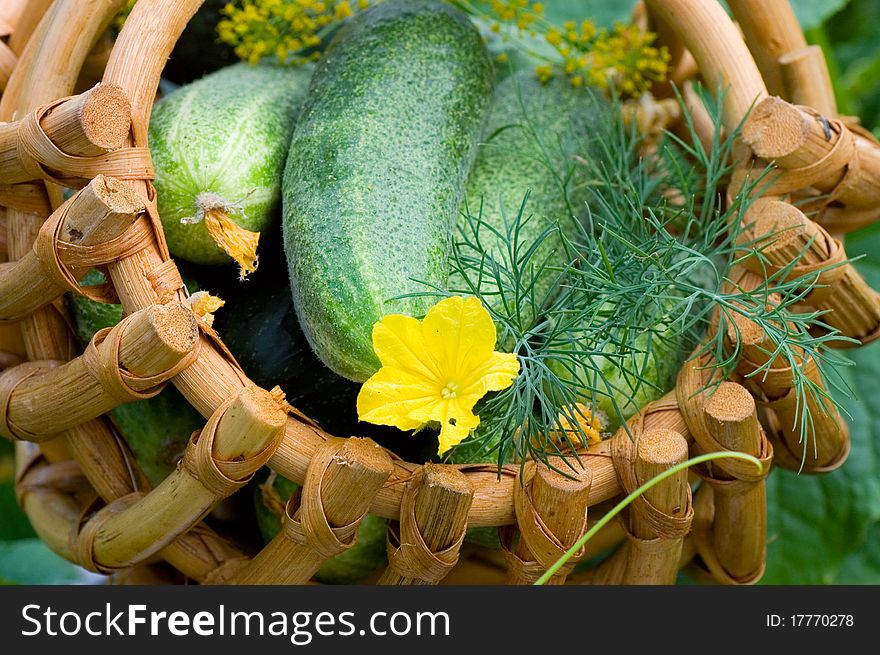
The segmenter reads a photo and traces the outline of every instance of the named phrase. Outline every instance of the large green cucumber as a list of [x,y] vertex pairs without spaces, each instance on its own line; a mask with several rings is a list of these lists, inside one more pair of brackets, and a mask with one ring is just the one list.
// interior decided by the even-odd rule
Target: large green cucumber
[[[169,385],[153,398],[116,406],[110,414],[119,431],[133,451],[135,458],[152,484],[158,484],[172,471],[187,445],[191,433],[204,425],[205,420],[173,386]],[[78,336],[83,346],[89,342],[95,333],[101,329],[114,326],[123,318],[122,305],[98,303],[80,295],[66,294],[66,302]],[[98,272],[92,271],[83,279],[82,284],[95,284],[104,280]],[[196,290],[195,284],[189,283],[190,291]]]
[[210,220],[222,216],[248,232],[262,232],[270,226],[280,199],[282,173],[296,117],[308,86],[311,67],[283,68],[267,64],[254,66],[241,63],[220,70],[179,89],[157,103],[152,114],[149,131],[150,148],[156,173],[157,202],[169,248],[176,257],[200,264],[224,264],[253,254],[240,255],[235,252],[236,244],[228,243],[209,232]]
[[[480,219],[480,243],[484,251],[497,261],[510,267],[510,257],[506,253],[515,231],[520,257],[536,243],[544,232],[556,224],[568,235],[576,234],[578,215],[583,214],[588,194],[588,168],[577,163],[576,157],[594,157],[592,137],[598,123],[608,112],[607,103],[588,90],[574,88],[564,79],[554,79],[542,84],[531,70],[523,70],[504,79],[496,88],[476,160],[468,179],[461,213]],[[522,303],[524,307],[539,306],[555,294],[554,286],[568,258],[559,233],[551,233],[531,255],[531,274],[535,276],[534,303]],[[495,277],[488,273],[482,277],[480,290],[486,302],[499,308],[503,300]],[[459,274],[450,276],[449,288],[468,291],[468,286]],[[518,316],[524,330],[537,316]],[[478,279],[476,273],[469,276],[472,283]],[[509,293],[505,296],[510,301],[515,294]],[[517,224],[517,217],[521,210],[523,215]]]
[[[386,539],[386,520],[376,515],[366,515],[359,528],[356,543],[346,551],[325,561],[315,575],[315,579],[326,584],[356,584],[387,564]],[[275,476],[270,483],[268,479],[254,486],[254,496],[255,512],[260,533],[267,543],[280,531],[283,506],[300,485],[280,476]]]
[[294,135],[285,171],[283,188],[284,236],[294,300],[304,332],[315,351],[332,370],[355,381],[364,381],[379,368],[371,343],[372,325],[390,312],[422,316],[433,302],[425,297],[398,298],[402,295],[427,291],[430,285],[445,287],[448,274],[447,250],[492,88],[492,66],[478,33],[465,15],[444,2],[424,0],[387,0],[359,14],[340,30],[317,65]]

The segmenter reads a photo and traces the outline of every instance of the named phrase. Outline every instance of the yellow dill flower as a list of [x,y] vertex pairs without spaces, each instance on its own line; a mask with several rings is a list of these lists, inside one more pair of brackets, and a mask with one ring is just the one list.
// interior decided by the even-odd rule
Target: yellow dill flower
[[487,392],[507,388],[519,373],[520,365],[515,354],[494,352],[496,329],[488,312],[477,298],[455,296],[440,301],[429,310],[423,321],[403,315],[387,315],[373,326],[373,348],[382,365],[379,371],[365,382],[357,398],[357,409],[360,420],[382,425],[391,425],[403,430],[417,430],[432,422],[440,423],[439,451],[441,455],[466,438],[479,424],[479,417],[473,414],[473,407]]
[[528,31],[536,21],[543,16],[544,8],[543,3],[538,3],[530,4],[528,0],[491,0],[490,5],[490,14],[498,21],[514,24],[521,31]]
[[560,430],[556,431],[553,436],[558,441],[563,441],[566,437],[573,442],[580,442],[580,434],[584,435],[589,445],[599,443],[602,439],[602,433],[605,429],[606,423],[602,416],[593,412],[584,404],[576,403],[576,427],[564,414],[560,414],[559,419]]
[[535,72],[539,80],[543,83],[549,81],[553,77],[553,73],[552,68],[549,64],[543,64],[535,67]]
[[[559,58],[557,62],[573,86],[578,87],[587,84],[605,89],[613,85],[625,95],[635,97],[648,90],[653,83],[665,80],[668,68],[669,54],[665,48],[660,49],[652,45],[656,38],[655,34],[641,31],[637,26],[618,23],[613,30],[598,30],[592,21],[585,19],[579,24],[572,20],[564,22],[562,28],[551,26],[544,32],[544,39],[556,52]],[[538,76],[543,80],[549,79],[550,73],[543,69]]]
[[345,21],[357,11],[362,11],[370,6],[369,0],[359,0],[353,5],[352,0],[238,0],[227,5],[220,11],[226,18],[218,24],[217,32],[221,41],[233,46],[235,52],[241,59],[255,63],[268,55],[274,55],[280,63],[300,64],[316,59],[316,54],[302,52],[320,45],[325,28]]

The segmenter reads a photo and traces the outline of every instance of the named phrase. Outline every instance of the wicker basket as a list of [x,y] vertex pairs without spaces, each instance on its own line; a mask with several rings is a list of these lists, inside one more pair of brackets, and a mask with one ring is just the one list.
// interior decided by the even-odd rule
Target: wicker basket
[[[607,508],[607,502],[695,453],[739,449],[765,462],[763,475],[736,459],[699,469],[703,482],[692,498],[687,474],[671,477],[634,503],[622,521],[609,524],[581,558],[620,542],[614,554],[593,570],[561,569],[552,583],[673,583],[680,567],[689,563],[720,583],[753,583],[763,574],[766,527],[765,477],[772,463],[798,469],[803,453],[791,426],[794,406],[790,369],[775,364],[764,377],[745,377],[767,361],[764,335],[752,325],[740,325],[743,346],[736,378],[704,392],[705,361],[686,362],[675,390],[630,420],[634,441],[623,432],[582,454],[583,468],[572,479],[534,462],[497,472],[494,466],[419,465],[401,461],[366,438],[332,438],[286,404],[279,394],[253,386],[212,329],[194,316],[168,252],[156,210],[147,137],[149,115],[165,61],[200,0],[139,0],[111,50],[102,36],[125,0],[22,0],[7,2],[14,25],[0,17],[0,29],[10,36],[0,49],[0,207],[6,225],[8,258],[0,277],[0,418],[0,432],[17,443],[18,499],[43,541],[67,559],[121,581],[148,582],[192,580],[201,583],[306,583],[324,560],[350,547],[366,512],[388,518],[389,565],[378,583],[533,583]],[[753,286],[806,249],[795,275],[838,261],[807,301],[828,313],[828,323],[864,344],[880,334],[880,299],[846,261],[839,235],[869,221],[880,196],[880,146],[848,118],[838,118],[821,50],[808,46],[786,1],[729,0],[740,30],[714,0],[646,0],[634,16],[655,30],[673,55],[673,80],[680,85],[700,127],[701,113],[687,79],[699,73],[710,88],[725,86],[724,123],[734,128],[747,113],[736,184],[759,159],[775,161],[781,173],[747,219],[752,235],[784,221],[789,237],[773,245],[771,263],[761,271],[737,270],[733,283]],[[170,381],[206,419],[173,474],[152,490],[128,449],[103,414],[115,406],[157,394]],[[281,533],[255,553],[250,536],[221,536],[201,521],[219,501],[231,495],[265,464],[304,487],[287,505]],[[99,333],[83,354],[75,346],[59,297],[67,290],[121,301],[127,316],[117,327]],[[818,453],[806,453],[808,471],[827,472],[843,463],[850,445],[842,417],[816,406]],[[499,526],[504,550],[488,552],[462,544],[466,527]],[[83,290],[77,283],[84,270],[103,267],[113,285]],[[92,85],[102,50],[107,56],[101,84],[72,97],[67,95]],[[788,200],[813,201],[818,221],[810,220]],[[161,578],[155,563],[164,561],[179,572],[179,579]],[[81,190],[63,204],[62,185]]]

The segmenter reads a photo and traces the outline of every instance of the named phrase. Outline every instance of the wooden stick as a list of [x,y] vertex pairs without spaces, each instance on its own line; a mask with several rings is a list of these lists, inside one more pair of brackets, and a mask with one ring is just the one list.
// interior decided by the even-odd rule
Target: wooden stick
[[713,92],[719,88],[725,91],[724,102],[724,125],[729,130],[735,129],[754,103],[766,96],[767,91],[760,73],[739,32],[722,7],[714,0],[646,0],[646,4],[652,15],[672,28],[696,60],[708,88]]
[[6,22],[10,30],[7,34],[2,34],[5,36],[10,33],[14,32],[21,19],[21,16],[29,0],[5,0],[0,5],[0,19]]
[[[179,467],[155,489],[123,513],[110,515],[103,521],[94,541],[94,559],[107,568],[116,569],[134,565],[155,553],[195,525],[224,496],[219,496],[185,470]],[[283,406],[270,393],[256,387],[247,387],[225,410],[217,425],[212,458],[221,470],[229,463],[251,459],[261,453],[271,442],[283,427],[287,414]]]
[[5,89],[17,63],[17,56],[6,43],[0,41],[0,93]]
[[[767,403],[775,414],[778,422],[779,435],[797,463],[792,468],[799,469],[802,461],[806,470],[826,470],[840,466],[849,450],[849,436],[847,424],[830,401],[822,402],[817,392],[806,392],[805,397],[806,407],[799,407],[796,392],[793,388],[785,397]],[[811,361],[806,367],[806,375],[821,391],[827,393],[826,386],[822,380],[817,367]],[[801,420],[804,411],[811,419],[807,444],[802,441]]]
[[[332,527],[352,526],[356,535],[357,526],[351,525],[367,512],[373,496],[388,478],[392,470],[389,455],[369,439],[351,438],[346,441],[325,471],[314,471],[314,477],[308,477],[303,487],[303,497],[313,492],[312,485],[320,485],[320,502],[328,523]],[[257,556],[235,575],[230,582],[234,584],[303,584],[310,579],[327,558],[311,543],[300,543],[292,539],[287,528],[283,527],[281,531]],[[297,521],[303,513],[301,508],[292,519]],[[289,514],[285,524],[291,520]],[[331,441],[327,447],[335,445]]]
[[[681,88],[682,99],[686,109],[691,118],[694,132],[705,152],[710,152],[715,134],[715,127],[711,117],[705,105],[697,92],[693,80],[686,80]],[[693,137],[682,119],[675,126],[674,131],[679,137],[689,141]]]
[[[128,187],[116,179],[99,175],[57,212],[65,213],[59,237],[61,242],[90,246],[109,241],[121,235],[130,227],[145,208],[141,198]],[[66,291],[47,271],[35,252],[31,251],[19,260],[0,269],[0,318],[7,320],[23,317],[55,300]],[[77,277],[83,277],[88,269],[84,267],[75,272]],[[93,265],[104,263],[96,260]]]
[[822,48],[816,44],[789,51],[778,58],[778,62],[785,86],[785,97],[794,104],[809,106],[825,116],[837,116],[837,106],[830,76]]
[[[559,457],[551,457],[546,464],[542,462],[537,463],[535,474],[528,484],[533,507],[546,531],[554,536],[562,546],[562,553],[573,545],[582,535],[586,525],[585,519],[589,502],[592,478],[588,468],[571,469],[571,464]],[[513,553],[524,562],[538,561],[537,557],[529,543],[530,533],[521,531]],[[541,575],[532,575],[530,571],[520,567],[508,569],[507,583],[516,585],[531,584]],[[560,572],[547,583],[557,585],[564,584],[567,573]],[[539,562],[542,566],[547,567],[553,562]]]
[[18,474],[16,478],[16,492],[19,504],[28,517],[39,538],[55,553],[68,560],[74,560],[70,545],[70,530],[78,521],[83,508],[76,498],[65,489],[46,484],[40,475],[47,472],[51,465],[46,460],[33,464],[34,460],[40,459],[39,448],[34,444],[27,442],[15,443]]
[[[755,203],[756,217],[754,231],[759,234],[770,235],[759,247],[771,265],[781,268],[796,260],[803,266],[820,266],[828,261],[840,246],[832,238],[825,229],[810,220],[796,207],[780,201],[762,199]],[[816,288],[804,300],[815,308],[827,312],[821,319],[848,337],[863,338],[880,329],[880,295],[872,289],[851,264],[845,263],[839,266],[838,274],[843,276],[829,288]],[[800,276],[801,272],[795,267],[790,277]],[[845,259],[845,253],[840,253],[841,258]]]
[[[766,489],[763,481],[751,483],[736,481],[734,485],[713,484],[715,506],[714,525],[714,548],[719,561],[732,577],[744,578],[761,568],[765,554],[766,530]],[[762,432],[758,421],[754,399],[743,386],[723,381],[704,405],[704,414],[707,425],[717,440],[730,450],[758,456],[761,451]],[[734,480],[717,470],[713,474],[720,479]]]
[[[858,134],[848,134],[849,130],[840,122],[832,124],[812,116],[801,109],[777,97],[770,97],[759,103],[743,125],[742,135],[757,157],[774,162],[782,169],[790,170],[811,166],[829,154],[841,138],[854,139],[855,156],[842,157],[833,170],[823,170],[821,175],[810,175],[803,186],[813,186],[824,193],[836,192],[836,200],[843,204],[861,208],[875,205],[880,199],[880,147]],[[849,176],[845,188],[836,189],[855,158],[858,160],[858,169]]]
[[[30,38],[36,30],[39,23],[48,11],[54,0],[24,0],[24,6],[19,8],[15,28],[9,40],[9,45],[13,52],[20,55],[23,51]],[[11,0],[17,4],[22,5],[22,0]]]
[[[40,125],[51,141],[66,154],[87,157],[105,154],[124,145],[131,126],[131,110],[128,98],[121,88],[112,84],[98,84],[90,90],[68,100],[54,108],[42,118]],[[34,175],[24,168],[18,146],[19,136],[24,124],[22,120],[0,125],[0,178],[6,184],[16,184],[34,179]]]
[[788,0],[729,0],[728,4],[745,36],[745,41],[760,71],[769,92],[774,95],[785,96],[787,89],[779,59],[786,54],[806,47],[806,40]]
[[[10,396],[7,419],[24,433],[43,438],[47,438],[100,416],[121,403],[95,378],[83,355],[65,364],[27,378],[18,385]],[[190,307],[177,303],[167,305],[158,305],[133,314],[122,333],[119,351],[120,365],[132,375],[145,378],[158,376],[176,366],[196,346],[198,329]]]
[[[413,516],[403,515],[400,522],[415,520],[415,529],[419,534],[430,552],[436,553],[450,549],[462,536],[466,528],[468,512],[473,498],[473,489],[467,477],[459,471],[449,466],[428,463],[423,466],[423,474],[416,489],[410,493],[416,493]],[[440,580],[429,578],[409,577],[395,565],[393,559],[376,584],[385,585],[418,585],[437,584]],[[406,533],[405,526],[400,526],[401,533]]]
[[[662,539],[662,547],[658,544],[653,544],[648,552],[641,552],[636,543],[631,543],[627,563],[622,580],[622,584],[673,584],[679,568],[683,537]],[[642,432],[637,443],[635,469],[638,485],[643,484],[672,467],[685,461],[688,455],[688,443],[682,435],[670,430],[661,429]],[[667,515],[674,515],[682,511],[688,501],[688,471],[681,471],[648,490],[644,497],[652,505]],[[639,540],[654,540],[661,539],[656,530],[638,510],[634,507],[629,514],[631,533]]]

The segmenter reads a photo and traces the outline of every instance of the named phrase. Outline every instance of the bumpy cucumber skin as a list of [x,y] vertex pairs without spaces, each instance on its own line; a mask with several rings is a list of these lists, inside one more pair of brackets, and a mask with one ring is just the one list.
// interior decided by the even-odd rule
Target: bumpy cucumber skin
[[[110,411],[111,417],[128,444],[142,470],[153,485],[157,484],[171,473],[184,450],[193,431],[204,425],[205,420],[174,387],[169,385],[153,398],[120,405]],[[95,333],[101,329],[114,326],[122,319],[123,311],[121,305],[97,303],[83,296],[66,294],[66,302],[78,336],[83,346],[89,343]],[[83,284],[95,284],[102,281],[102,276],[93,270],[83,280]],[[190,288],[194,291],[195,285],[190,283]]]
[[[519,237],[522,252],[529,248],[547,228],[556,223],[569,235],[576,233],[577,216],[583,213],[588,195],[586,167],[577,165],[574,156],[591,157],[593,148],[591,135],[603,112],[607,113],[606,103],[590,92],[573,88],[564,78],[541,83],[532,70],[523,70],[501,81],[495,91],[476,159],[468,179],[461,213],[481,218],[480,241],[487,252],[499,261],[507,248],[507,240],[495,236],[489,227],[506,235],[508,227],[514,224],[527,192],[529,196],[520,224]],[[552,235],[544,241],[531,260],[536,267],[547,264],[538,277],[534,292],[538,303],[553,292],[553,285],[567,260],[560,236]],[[489,304],[501,305],[494,278],[488,275],[483,278],[481,290]],[[464,290],[468,288],[459,275],[450,276],[449,288]]]
[[[325,561],[315,575],[315,579],[325,584],[357,584],[369,575],[387,564],[386,537],[387,528],[385,519],[375,515],[367,515],[362,520],[355,545],[342,553]],[[262,537],[268,543],[280,530],[280,518],[264,503],[263,492],[259,486],[254,486],[255,511],[258,527]],[[278,475],[273,482],[273,487],[282,502],[286,502],[300,485]]]
[[341,29],[317,66],[308,95],[294,133],[283,184],[284,237],[294,300],[304,331],[313,349],[332,370],[353,380],[364,381],[379,368],[371,343],[372,325],[388,313],[422,316],[433,302],[426,298],[393,299],[403,294],[428,291],[429,285],[446,286],[449,242],[492,88],[492,68],[483,42],[465,15],[443,2],[423,0],[388,0],[362,13]]
[[233,261],[211,238],[204,224],[182,224],[181,219],[196,216],[197,198],[201,193],[213,193],[242,209],[230,216],[239,226],[251,231],[264,231],[270,224],[280,200],[280,182],[295,121],[310,79],[311,67],[283,68],[265,64],[254,66],[241,63],[220,70],[174,92],[155,105],[150,122],[149,141],[156,174],[157,203],[169,249],[177,257],[200,264],[225,264]]

